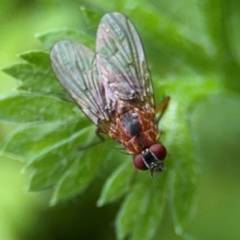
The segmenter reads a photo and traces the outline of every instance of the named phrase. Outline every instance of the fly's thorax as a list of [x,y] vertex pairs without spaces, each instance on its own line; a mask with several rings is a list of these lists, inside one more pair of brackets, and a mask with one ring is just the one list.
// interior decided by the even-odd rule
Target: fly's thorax
[[154,120],[155,118],[154,111],[151,109],[143,109],[137,108],[129,103],[130,102],[125,102],[121,100],[117,103],[115,114],[115,121],[112,125],[111,129],[109,131],[109,136],[121,143],[126,149],[130,154],[137,154],[156,143],[158,139],[158,133],[156,125]]

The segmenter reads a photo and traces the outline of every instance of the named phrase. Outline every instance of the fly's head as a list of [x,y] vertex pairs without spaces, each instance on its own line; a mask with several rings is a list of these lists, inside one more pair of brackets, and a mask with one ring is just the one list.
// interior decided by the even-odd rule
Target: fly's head
[[145,149],[142,153],[134,156],[133,159],[134,164],[137,169],[141,170],[145,170],[149,169],[150,171],[151,176],[153,176],[154,172],[161,172],[165,170],[164,164],[163,160],[164,160],[167,154],[166,148],[161,144],[159,143],[153,145],[149,148]]

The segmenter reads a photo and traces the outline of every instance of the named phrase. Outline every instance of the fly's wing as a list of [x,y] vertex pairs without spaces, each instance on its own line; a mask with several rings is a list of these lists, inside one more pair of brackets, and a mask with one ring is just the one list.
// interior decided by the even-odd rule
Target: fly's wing
[[96,49],[97,54],[96,58],[99,75],[100,80],[104,86],[106,93],[108,106],[111,108],[118,99],[131,100],[137,100],[136,103],[142,106],[154,108],[154,101],[152,84],[151,79],[140,38],[133,24],[122,14],[113,12],[105,15],[102,19],[98,27]]
[[97,73],[95,61],[95,54],[91,50],[80,44],[70,41],[60,41],[55,44],[52,49],[50,55],[52,67],[55,74],[58,79],[62,85],[77,104],[88,117],[97,125],[101,120],[108,120],[109,118],[108,114],[105,110],[106,101],[105,96],[105,92],[102,84],[98,81],[97,77]]

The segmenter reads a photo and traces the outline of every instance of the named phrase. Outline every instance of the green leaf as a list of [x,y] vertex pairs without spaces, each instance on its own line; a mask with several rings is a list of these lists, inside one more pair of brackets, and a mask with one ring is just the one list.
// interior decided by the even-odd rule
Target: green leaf
[[65,159],[65,162],[64,159],[59,154],[54,151],[52,151],[36,159],[35,160],[33,168],[31,171],[30,180],[28,185],[27,188],[28,191],[38,191],[46,189],[52,187],[56,186],[59,182],[59,180],[66,171],[68,164],[69,159]]
[[[183,235],[185,229],[192,217],[195,211],[198,182],[198,173],[197,169],[198,167],[197,158],[194,154],[190,129],[190,124],[188,116],[189,110],[190,112],[194,104],[189,104],[191,100],[197,101],[208,95],[217,93],[221,90],[218,81],[211,80],[195,79],[194,83],[191,79],[179,79],[166,82],[159,83],[158,86],[161,87],[165,86],[165,90],[169,93],[170,96],[175,96],[171,99],[166,113],[162,122],[164,126],[162,140],[167,148],[169,153],[169,157],[166,163],[168,174],[168,180],[167,180],[169,192],[170,210],[171,210],[176,234]],[[169,132],[170,130],[172,134],[165,134],[165,132]]]
[[153,178],[155,179],[151,179],[148,174],[141,173],[136,180],[136,181],[130,190],[128,195],[125,199],[118,214],[116,222],[117,233],[118,239],[123,239],[130,235],[131,235],[131,239],[152,239],[155,235],[158,227],[160,223],[165,205],[165,182],[167,174],[157,175]]
[[80,111],[76,111],[76,106],[69,102],[63,101],[60,99],[50,96],[46,96],[37,94],[27,93],[19,93],[18,95],[14,95],[0,100],[0,119],[4,120],[21,123],[34,122],[53,121],[57,121],[81,116]]
[[51,133],[56,132],[58,132],[60,127],[61,128],[63,124],[60,122],[52,122],[54,123],[31,124],[27,124],[22,126],[18,128],[10,135],[8,137],[1,148],[6,152],[9,152],[13,154],[26,157],[26,158],[34,156],[52,144],[57,140],[53,134]]
[[71,40],[79,42],[89,47],[89,48],[94,50],[95,48],[95,41],[94,37],[90,35],[85,31],[81,31],[63,30],[56,30],[58,31],[54,31],[43,34],[39,34],[37,37],[43,44],[46,49],[51,49],[54,44],[59,41],[64,40]]
[[30,92],[38,92],[47,94],[48,93],[53,93],[53,92],[64,95],[64,91],[59,83],[53,73],[50,65],[49,54],[44,52],[38,51],[32,51],[19,55],[24,60],[28,62],[24,63],[18,63],[4,69],[2,70],[15,78],[22,81],[22,82],[18,89]]
[[81,7],[82,16],[86,26],[86,31],[93,36],[95,36],[97,31],[97,28],[99,24],[100,20],[103,15],[103,14],[86,8],[85,7]]
[[215,0],[207,1],[206,0],[201,3],[201,7],[200,9],[205,18],[206,26],[206,30],[211,40],[214,47],[215,59],[215,67],[222,77],[222,81],[223,80],[226,87],[233,92],[240,93],[240,72],[239,63],[240,55],[238,49],[239,42],[239,38],[234,37],[239,35],[239,27],[237,27],[239,11],[239,5],[237,1],[232,1],[230,5],[227,1],[219,1]]
[[[4,151],[13,153],[13,154],[22,156],[29,157],[39,156],[40,153],[44,153],[53,149],[66,142],[71,142],[71,141],[77,132],[89,129],[88,122],[86,118],[80,118],[67,121],[62,121],[46,123],[37,123],[27,124],[19,128],[10,135],[2,147]],[[81,137],[85,139],[77,143],[81,145],[85,145],[88,141],[91,142],[91,140],[86,140],[89,138],[81,133]],[[27,164],[30,165],[31,161]]]
[[108,203],[115,201],[121,197],[125,194],[126,194],[129,189],[129,185],[131,181],[132,177],[132,166],[131,168],[132,163],[128,161],[124,161],[109,177],[106,182],[103,189],[102,190],[100,198],[98,200],[97,204],[98,206],[102,206]]
[[[55,134],[55,131],[51,134],[60,136],[59,140],[44,149],[27,164],[27,168],[33,170],[28,189],[34,191],[43,189],[52,186],[56,186],[55,194],[53,197],[52,204],[53,204],[66,198],[75,195],[87,186],[87,180],[90,181],[92,171],[100,164],[101,158],[97,162],[94,158],[93,162],[86,160],[85,162],[85,157],[88,159],[90,151],[86,151],[78,150],[84,141],[89,142],[94,138],[94,129],[84,128],[77,131],[81,124],[72,122],[70,122],[67,127],[62,127],[63,129],[59,129],[60,133]],[[82,172],[87,172],[87,178],[81,182],[76,182],[69,188],[64,184],[74,175],[74,179],[82,178],[83,176]],[[67,155],[65,154],[69,148],[72,151]]]
[[[198,177],[196,158],[194,155],[192,146],[188,143],[191,141],[189,129],[185,126],[181,125],[181,128],[177,129],[189,133],[189,139],[184,135],[179,134],[177,138],[177,143],[170,150],[171,156],[169,160],[171,163],[169,167],[169,182],[170,206],[174,223],[175,231],[178,235],[182,235],[186,227],[190,221],[194,213],[195,208],[196,204],[196,197],[198,185]],[[184,146],[185,152],[180,151],[183,146]],[[181,161],[175,160],[177,159],[181,159]]]
[[[67,169],[64,174],[61,178],[57,187],[51,199],[51,204],[53,205],[60,201],[67,199],[76,195],[84,191],[91,181],[95,178],[106,153],[104,151],[100,151],[101,146],[96,146],[94,149],[94,153],[90,150],[86,151],[80,155],[78,159],[74,158],[71,162],[72,163]],[[68,159],[72,159],[69,156]],[[94,154],[97,153],[97,155]]]

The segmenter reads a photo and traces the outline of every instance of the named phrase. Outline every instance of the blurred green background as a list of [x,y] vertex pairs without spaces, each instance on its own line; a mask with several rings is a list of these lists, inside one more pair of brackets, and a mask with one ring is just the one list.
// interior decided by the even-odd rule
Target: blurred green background
[[[186,58],[177,48],[171,48],[171,36],[168,32],[163,40],[148,35],[147,26],[157,24],[150,20],[142,22],[140,13],[135,12],[134,17],[129,16],[138,28],[144,44],[153,75],[166,79],[171,78],[198,76],[202,78],[219,78],[219,81],[227,77],[235,78],[235,86],[225,86],[225,91],[217,95],[212,96],[194,105],[190,118],[190,123],[196,155],[200,163],[199,169],[200,175],[199,200],[196,214],[186,232],[197,239],[240,239],[240,230],[239,226],[240,214],[240,180],[239,176],[240,162],[240,99],[239,95],[240,83],[239,69],[240,53],[238,44],[240,36],[240,26],[239,13],[240,5],[237,1],[209,1],[208,11],[213,11],[212,17],[203,22],[200,9],[204,9],[203,2],[199,1],[176,1],[152,0],[147,2],[141,1],[116,1],[110,2],[102,0],[89,1],[39,0],[30,1],[12,0],[8,1],[0,0],[0,43],[1,47],[0,68],[5,67],[18,61],[16,54],[33,49],[42,49],[41,44],[33,37],[37,33],[43,33],[51,30],[64,28],[79,29],[81,25],[80,6],[89,7],[104,13],[110,11],[121,11],[127,15],[136,7],[151,9],[157,14],[163,15],[170,25],[179,27],[188,40],[195,36],[198,42],[205,46],[211,56],[215,52],[214,42],[210,42],[204,28],[208,25],[220,24],[223,17],[231,18],[232,28],[218,36],[219,42],[223,41],[221,50],[232,49],[236,59],[235,66],[231,69],[231,60],[229,67],[230,76],[225,76],[221,70],[222,64],[201,62],[199,49],[196,49],[196,55],[191,59],[195,64],[195,69],[188,67]],[[20,174],[22,164],[8,159],[0,159],[0,239],[114,239],[114,220],[119,204],[96,209],[95,203],[100,191],[101,183],[94,182],[84,195],[66,203],[55,207],[49,207],[48,203],[49,195],[48,191],[37,193],[31,193],[23,191],[27,181],[27,174]],[[13,92],[18,82],[0,71],[0,95],[4,96]],[[182,239],[174,235],[170,215],[166,212],[162,227],[160,239]],[[0,144],[5,139],[7,135],[14,127],[12,123],[0,122]],[[225,47],[223,38],[227,38],[232,45]],[[226,62],[227,54],[223,54],[222,65]],[[225,10],[226,4],[231,6],[231,11]],[[219,33],[212,28],[210,35]],[[224,9],[223,16],[216,9]],[[167,30],[163,28],[160,37]],[[156,52],[157,45],[162,51]]]

